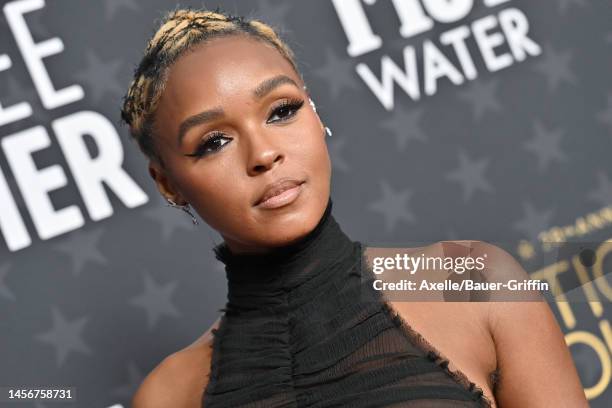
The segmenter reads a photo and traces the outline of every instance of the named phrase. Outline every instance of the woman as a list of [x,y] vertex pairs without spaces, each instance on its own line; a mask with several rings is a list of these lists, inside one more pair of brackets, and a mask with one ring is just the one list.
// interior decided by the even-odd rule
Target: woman
[[[325,139],[332,133],[324,126],[307,91],[291,51],[270,27],[261,22],[212,11],[182,9],[169,12],[151,39],[124,100],[122,117],[149,162],[149,173],[167,202],[190,213],[189,205],[225,239],[213,252],[225,264],[228,281],[228,301],[223,315],[195,343],[165,358],[145,379],[132,400],[134,408],[155,407],[403,406],[410,407],[587,407],[583,390],[561,332],[546,302],[391,302],[372,288],[363,245],[348,239],[332,216],[330,192],[331,166]],[[505,251],[483,242],[472,242],[470,251],[489,254],[489,264],[523,273],[516,261]],[[449,253],[462,246],[440,243],[412,250],[431,255]]]

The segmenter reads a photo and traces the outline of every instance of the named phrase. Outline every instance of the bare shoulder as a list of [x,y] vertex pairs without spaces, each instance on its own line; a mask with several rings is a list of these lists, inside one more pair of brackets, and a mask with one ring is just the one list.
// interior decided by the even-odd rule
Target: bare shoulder
[[[536,301],[509,301],[489,302],[489,326],[494,339],[501,376],[496,395],[499,404],[505,406],[537,406],[588,407],[586,397],[563,333],[548,303],[542,298]],[[529,279],[529,275],[512,255],[501,248],[485,242],[479,242],[477,246],[479,251],[488,253],[491,270],[504,279]]]
[[220,321],[220,317],[208,328],[206,332],[190,345],[165,357],[145,378],[132,398],[131,404],[132,408],[164,408],[168,407],[187,408],[200,408],[202,393],[208,382],[212,352],[213,335],[212,330],[218,328]]
[[[495,348],[489,325],[489,307],[487,302],[445,301],[443,297],[437,302],[432,296],[423,301],[415,300],[410,294],[392,294],[391,297],[397,299],[389,302],[413,336],[419,335],[446,359],[450,362],[448,366],[451,371],[458,371],[481,388],[487,397],[493,401],[495,373],[497,365]],[[403,248],[408,255],[419,257],[464,257],[469,255],[478,241],[440,241],[421,247]],[[432,274],[436,274],[440,271],[426,270],[416,278],[432,281]],[[385,281],[394,281],[386,272],[376,277]],[[395,249],[383,254],[393,256]],[[378,250],[373,250],[369,255],[379,254]],[[406,278],[403,271],[397,278]],[[449,273],[445,272],[440,274],[446,277]]]
[[[588,407],[583,388],[564,336],[550,307],[543,297],[535,296],[522,298],[501,294],[497,300],[511,299],[514,301],[500,301],[453,303],[454,311],[450,310],[445,303],[433,304],[427,306],[443,308],[449,317],[448,324],[455,318],[459,322],[468,322],[462,317],[469,316],[468,309],[472,312],[482,334],[481,339],[491,339],[480,344],[494,347],[494,358],[489,360],[489,364],[494,361],[497,373],[497,382],[494,387],[494,396],[498,406],[537,406]],[[530,280],[529,274],[512,254],[498,246],[484,241],[442,241],[425,248],[433,254],[453,257],[458,256],[485,257],[485,272],[487,280],[501,282]],[[443,314],[434,312],[439,319]],[[474,326],[469,332],[477,333]]]

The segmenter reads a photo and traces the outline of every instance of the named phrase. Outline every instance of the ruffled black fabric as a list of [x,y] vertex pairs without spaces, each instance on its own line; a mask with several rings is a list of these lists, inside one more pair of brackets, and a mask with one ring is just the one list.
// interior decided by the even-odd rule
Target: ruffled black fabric
[[218,329],[213,330],[212,357],[209,380],[202,396],[202,407],[425,407],[432,408],[455,407],[491,407],[490,403],[481,390],[461,373],[448,369],[448,361],[398,315],[381,293],[372,288],[373,273],[366,266],[362,243],[350,240],[340,228],[331,213],[332,202],[330,197],[326,210],[316,227],[298,242],[275,249],[267,254],[233,254],[223,242],[214,248],[215,256],[224,263],[228,284],[227,303]]

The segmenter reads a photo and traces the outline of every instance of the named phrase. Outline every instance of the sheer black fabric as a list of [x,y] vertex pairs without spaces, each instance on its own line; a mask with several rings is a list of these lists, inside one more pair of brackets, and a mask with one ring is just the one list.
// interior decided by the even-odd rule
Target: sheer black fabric
[[330,198],[324,214],[314,230],[298,242],[275,250],[268,254],[232,254],[224,243],[214,247],[215,256],[224,263],[228,284],[228,296],[219,327],[213,333],[211,370],[208,383],[202,397],[202,407],[419,407],[426,408],[463,407],[489,407],[490,403],[479,388],[461,373],[448,369],[448,362],[398,315],[383,296],[370,285],[374,276],[365,263],[362,244],[351,240],[340,228],[331,213],[332,203]]

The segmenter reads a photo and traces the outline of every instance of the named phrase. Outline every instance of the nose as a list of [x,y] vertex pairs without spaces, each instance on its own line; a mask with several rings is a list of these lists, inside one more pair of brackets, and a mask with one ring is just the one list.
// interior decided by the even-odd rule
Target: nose
[[280,164],[284,160],[285,156],[278,145],[273,142],[273,136],[270,132],[261,131],[257,132],[251,132],[248,138],[249,141],[248,146],[249,151],[248,156],[248,169],[249,175],[254,176],[267,171]]

